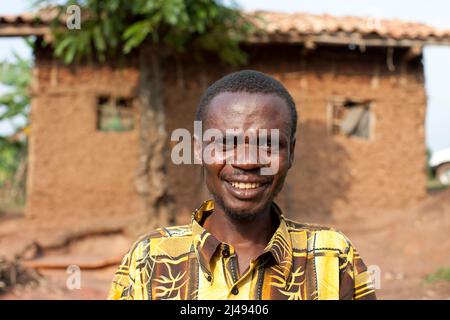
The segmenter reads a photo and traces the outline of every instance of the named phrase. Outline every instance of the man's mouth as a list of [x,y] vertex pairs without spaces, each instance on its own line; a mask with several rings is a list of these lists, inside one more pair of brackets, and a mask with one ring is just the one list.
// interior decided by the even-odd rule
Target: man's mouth
[[225,180],[225,185],[229,192],[236,198],[242,200],[248,200],[261,197],[262,195],[267,189],[270,185],[270,182],[242,181],[235,181],[231,180]]
[[241,189],[254,189],[258,188],[263,184],[261,183],[253,183],[239,182],[235,182],[231,181],[229,182],[234,188]]

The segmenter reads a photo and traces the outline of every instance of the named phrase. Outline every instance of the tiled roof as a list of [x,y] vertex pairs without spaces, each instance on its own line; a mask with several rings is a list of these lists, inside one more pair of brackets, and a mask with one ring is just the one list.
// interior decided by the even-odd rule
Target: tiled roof
[[50,10],[42,10],[36,13],[24,13],[17,15],[4,15],[0,16],[0,37],[17,36],[28,36],[33,35],[49,37],[50,33],[49,25],[55,16],[55,12]]
[[35,13],[22,13],[18,15],[0,15],[0,25],[18,25],[16,26],[25,25],[33,26],[40,25],[48,25],[56,15],[55,8],[40,10]]
[[450,37],[450,30],[441,30],[426,24],[399,20],[378,19],[373,17],[364,17],[348,16],[342,17],[327,15],[316,15],[304,13],[282,13],[262,11],[256,11],[252,14],[262,17],[264,21],[259,23],[269,34],[280,33],[321,34],[335,34],[339,32],[350,33],[356,33],[362,35],[368,35],[377,36],[381,38],[406,39],[411,39],[424,40],[431,37],[438,38]]
[[[352,16],[340,17],[328,15],[316,15],[305,13],[285,13],[262,11],[256,11],[247,13],[264,32],[251,37],[250,42],[305,42],[310,41],[328,43],[345,44],[363,41],[368,45],[402,45],[407,46],[417,44],[437,44],[450,45],[450,30],[443,30],[421,23],[389,19],[378,19],[371,17],[358,17]],[[0,16],[0,36],[24,35],[23,28],[27,27],[25,33],[31,33],[36,30],[35,34],[41,35],[45,30],[41,28],[47,26],[54,16],[54,10],[42,10],[36,14],[28,13],[12,16]]]

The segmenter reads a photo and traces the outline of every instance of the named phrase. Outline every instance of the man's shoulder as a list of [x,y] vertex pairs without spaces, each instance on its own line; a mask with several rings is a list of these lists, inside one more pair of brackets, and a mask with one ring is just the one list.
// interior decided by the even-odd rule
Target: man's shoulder
[[178,225],[180,226],[162,227],[158,228],[139,237],[132,246],[130,251],[134,254],[141,255],[144,251],[146,254],[157,255],[177,256],[189,252],[190,250],[192,234],[192,225]]
[[344,233],[332,227],[310,223],[302,223],[285,218],[286,224],[292,240],[295,242],[299,243],[299,241],[307,241],[310,248],[313,247],[317,250],[320,249],[325,249],[338,250],[342,253],[347,252],[352,245],[350,241]]
[[190,236],[192,235],[192,224],[185,224],[187,225],[182,225],[166,227],[160,227],[153,230],[140,236],[136,242],[149,241],[153,239],[170,238],[176,238]]

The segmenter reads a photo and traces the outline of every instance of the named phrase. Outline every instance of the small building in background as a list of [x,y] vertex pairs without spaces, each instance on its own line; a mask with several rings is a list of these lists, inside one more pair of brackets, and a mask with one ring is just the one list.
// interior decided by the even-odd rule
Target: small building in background
[[[295,163],[277,201],[289,217],[308,222],[339,220],[381,210],[407,208],[426,196],[426,153],[424,125],[427,101],[424,84],[423,47],[427,45],[450,45],[450,33],[422,24],[369,18],[321,16],[299,13],[290,14],[267,12],[257,12],[263,19],[260,23],[266,33],[256,34],[242,43],[242,48],[249,54],[248,64],[238,69],[255,69],[271,75],[282,82],[292,95],[297,105],[299,117]],[[143,205],[134,183],[139,153],[139,115],[136,97],[139,70],[133,57],[101,65],[94,62],[66,65],[53,58],[49,48],[41,45],[40,39],[48,37],[50,17],[42,16],[37,21],[33,14],[0,17],[0,36],[37,36],[33,76],[28,181],[27,215],[43,219],[63,219],[67,217],[106,219],[137,216],[142,213]],[[195,111],[200,97],[209,84],[235,69],[222,64],[212,57],[198,63],[187,54],[165,61],[164,85],[167,133],[177,128],[186,128],[192,132]],[[189,222],[190,212],[208,196],[199,166],[172,164],[168,156],[167,179],[176,204],[177,223]],[[168,155],[171,144],[167,141]]]

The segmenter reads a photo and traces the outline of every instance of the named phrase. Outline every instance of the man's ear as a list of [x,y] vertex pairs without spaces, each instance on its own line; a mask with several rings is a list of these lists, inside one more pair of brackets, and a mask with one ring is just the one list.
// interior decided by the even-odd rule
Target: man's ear
[[202,142],[201,138],[200,138],[195,135],[193,137],[194,155],[194,164],[202,164]]
[[289,170],[292,167],[294,160],[295,151],[296,139],[294,136],[291,140],[291,142],[289,148]]

